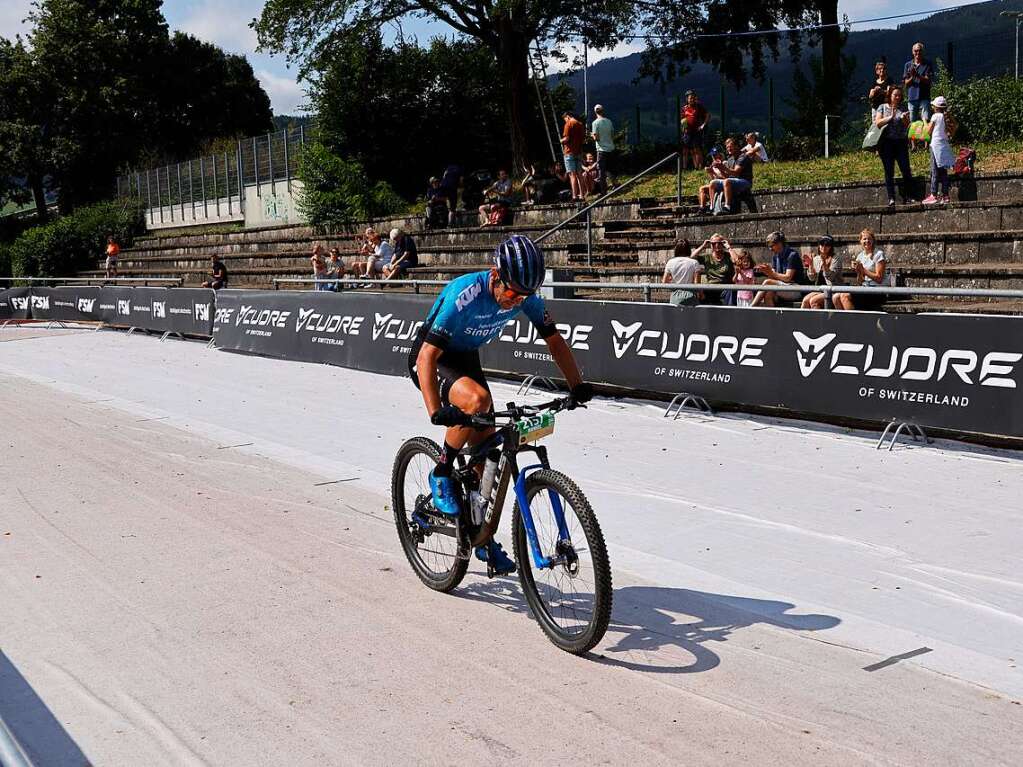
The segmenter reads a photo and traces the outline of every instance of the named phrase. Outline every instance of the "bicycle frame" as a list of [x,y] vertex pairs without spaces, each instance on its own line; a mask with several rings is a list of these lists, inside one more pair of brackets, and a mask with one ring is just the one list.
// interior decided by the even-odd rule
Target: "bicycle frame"
[[[562,563],[564,558],[560,556],[547,556],[541,549],[532,513],[526,491],[526,483],[530,473],[537,470],[550,468],[546,446],[520,444],[518,434],[510,423],[498,428],[504,440],[501,448],[505,463],[502,475],[495,478],[495,486],[500,487],[506,480],[506,475],[510,473],[534,564],[537,569],[551,568]],[[553,491],[548,491],[559,534],[559,540],[569,541],[570,537],[560,496]],[[467,486],[476,465],[485,460],[485,451],[476,451],[458,473],[463,486]],[[498,492],[495,501],[495,506],[487,515],[492,517],[492,526],[495,531],[499,523],[505,494]],[[524,452],[536,453],[539,463],[519,467],[518,455]]]

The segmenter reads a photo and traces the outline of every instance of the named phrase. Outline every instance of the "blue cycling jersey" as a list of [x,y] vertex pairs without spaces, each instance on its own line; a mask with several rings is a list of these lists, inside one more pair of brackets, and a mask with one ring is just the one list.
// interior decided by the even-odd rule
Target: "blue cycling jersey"
[[499,335],[506,324],[521,311],[526,315],[545,339],[557,331],[546,310],[543,298],[536,294],[531,295],[516,307],[505,310],[498,305],[490,289],[490,270],[464,275],[450,282],[442,291],[433,305],[425,323],[429,329],[425,340],[445,350],[458,351],[473,351]]

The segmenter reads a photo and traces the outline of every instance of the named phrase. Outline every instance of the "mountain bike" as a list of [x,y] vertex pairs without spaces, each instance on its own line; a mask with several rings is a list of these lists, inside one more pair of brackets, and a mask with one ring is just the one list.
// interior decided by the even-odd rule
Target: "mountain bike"
[[[568,476],[551,469],[546,448],[536,443],[553,432],[556,413],[569,407],[572,399],[567,397],[536,405],[508,405],[505,411],[472,416],[472,425],[479,429],[498,428],[486,441],[459,454],[453,473],[462,511],[456,519],[439,513],[433,507],[428,477],[440,457],[440,446],[424,436],[408,439],[397,452],[392,475],[392,502],[399,538],[413,570],[426,586],[445,593],[456,588],[465,576],[473,548],[489,542],[498,528],[508,486],[514,487],[513,546],[519,580],[530,610],[549,639],[562,650],[581,655],[602,640],[609,623],[612,604],[612,580],[605,540],[588,500]],[[534,453],[539,462],[521,467],[520,459],[524,453]],[[488,563],[488,577],[496,575]]]

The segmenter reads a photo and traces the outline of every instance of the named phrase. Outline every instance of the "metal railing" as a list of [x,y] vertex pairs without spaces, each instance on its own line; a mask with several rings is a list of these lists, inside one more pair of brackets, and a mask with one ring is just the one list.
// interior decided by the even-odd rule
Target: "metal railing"
[[561,229],[569,223],[584,215],[586,216],[587,266],[591,266],[592,258],[592,209],[602,204],[607,200],[619,194],[640,180],[672,159],[676,159],[677,189],[677,204],[681,205],[682,188],[681,177],[681,155],[677,152],[673,152],[616,187],[597,198],[594,202],[590,203],[535,238],[535,242],[540,243]]
[[[912,287],[903,287],[840,285],[773,285],[751,284],[664,283],[589,282],[544,282],[542,288],[566,288],[635,291],[641,291],[646,302],[651,302],[653,291],[670,291],[681,290],[709,292],[748,290],[754,292],[797,292],[801,294],[823,293],[828,303],[835,294],[884,294],[888,296],[928,296],[966,298],[970,297],[1023,299],[1023,289],[975,289]],[[340,279],[304,278],[274,278],[272,281],[275,291],[279,284],[326,284],[356,287],[364,285],[378,286],[397,285],[411,285],[418,294],[421,286],[445,286],[450,280],[422,279],[399,279],[375,280],[368,278],[344,278]]]
[[274,195],[277,183],[285,185],[289,192],[306,142],[305,127],[300,124],[282,130],[235,141],[233,150],[224,151],[165,166],[132,172],[116,178],[116,196],[135,198],[145,203],[149,224],[183,223],[241,217],[244,213],[246,186],[255,185],[259,196],[261,184],[269,184]]
[[142,283],[145,287],[152,283],[171,283],[171,287],[182,287],[183,278],[140,278],[126,277],[106,278],[102,277],[80,278],[48,277],[0,277],[0,283],[7,283],[9,286],[15,282],[44,283],[68,283],[89,285],[95,283],[105,284],[114,283]]

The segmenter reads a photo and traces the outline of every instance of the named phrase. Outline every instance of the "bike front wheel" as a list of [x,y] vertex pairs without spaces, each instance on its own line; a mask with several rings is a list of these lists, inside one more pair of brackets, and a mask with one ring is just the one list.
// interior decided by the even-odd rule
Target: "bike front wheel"
[[[527,477],[525,490],[540,552],[545,557],[558,559],[552,567],[537,567],[533,558],[524,511],[516,500],[513,519],[514,552],[519,568],[519,578],[528,603],[543,631],[556,646],[568,652],[580,654],[592,649],[604,636],[610,620],[612,605],[612,577],[604,538],[589,502],[572,480],[559,472],[544,468]],[[569,538],[562,535],[557,516],[560,504]]]
[[429,477],[440,456],[440,447],[434,442],[424,437],[416,437],[406,441],[398,451],[392,471],[392,506],[399,538],[409,562],[417,576],[430,588],[444,592],[454,589],[464,579],[468,566],[468,557],[460,540],[455,522],[433,513]]

